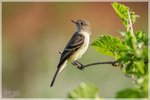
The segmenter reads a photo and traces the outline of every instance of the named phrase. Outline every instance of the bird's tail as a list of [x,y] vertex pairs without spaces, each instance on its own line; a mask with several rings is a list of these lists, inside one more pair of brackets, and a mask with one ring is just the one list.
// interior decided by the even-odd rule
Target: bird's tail
[[58,74],[65,68],[67,61],[64,62],[64,63],[59,66],[58,64],[58,66],[54,76],[50,85],[50,87],[52,87],[55,81]]

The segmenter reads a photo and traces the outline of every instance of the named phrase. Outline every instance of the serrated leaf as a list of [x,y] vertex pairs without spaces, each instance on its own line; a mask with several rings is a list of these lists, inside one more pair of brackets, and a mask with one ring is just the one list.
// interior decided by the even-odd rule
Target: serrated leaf
[[127,39],[124,40],[124,42],[128,48],[129,49],[134,49],[133,43],[132,42],[132,38],[134,37],[129,36],[125,38]]
[[144,69],[144,65],[145,65],[143,60],[138,60],[140,61],[134,61],[134,63],[137,68],[141,74],[144,74],[145,73]]
[[121,53],[120,52],[126,49],[121,40],[119,39],[121,38],[111,36],[109,35],[101,35],[97,40],[92,43],[92,46],[96,48],[97,51],[103,54],[110,56],[117,56]]
[[99,89],[94,85],[92,84],[86,84],[88,83],[84,84],[86,83],[81,83],[77,88],[68,94],[68,97],[71,98],[98,98]]
[[148,47],[147,45],[148,43],[148,36],[146,35],[147,34],[142,31],[136,31],[135,34],[136,38],[138,43],[144,43],[142,44]]
[[127,74],[133,73],[133,62],[131,60],[124,68],[124,72]]
[[141,98],[141,97],[140,93],[138,89],[133,89],[135,88],[131,89],[126,89],[118,92],[116,96],[116,98]]
[[129,10],[130,12],[130,14],[132,23],[136,22],[136,18],[140,16],[136,15],[135,14],[135,13],[130,11],[130,8],[122,4],[116,2],[112,3],[112,5],[115,11],[121,19],[123,23],[127,28],[129,24],[128,16],[129,18],[128,13]]
[[126,32],[122,31],[117,31],[123,36],[127,35],[126,34]]

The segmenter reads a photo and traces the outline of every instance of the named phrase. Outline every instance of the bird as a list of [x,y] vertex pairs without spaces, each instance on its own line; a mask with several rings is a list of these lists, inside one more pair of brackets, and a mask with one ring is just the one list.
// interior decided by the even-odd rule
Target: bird
[[[66,66],[68,61],[72,63],[73,65],[77,65],[82,64],[77,61],[77,60],[82,57],[82,56],[86,51],[89,45],[90,39],[90,35],[92,34],[91,29],[91,25],[87,20],[83,19],[78,19],[76,20],[70,20],[76,25],[77,29],[77,30],[73,35],[65,47],[62,53],[61,54],[59,62],[57,66],[57,69],[51,82],[50,87],[52,87],[53,86],[57,76]],[[79,68],[79,69],[83,69],[81,68],[83,67]]]

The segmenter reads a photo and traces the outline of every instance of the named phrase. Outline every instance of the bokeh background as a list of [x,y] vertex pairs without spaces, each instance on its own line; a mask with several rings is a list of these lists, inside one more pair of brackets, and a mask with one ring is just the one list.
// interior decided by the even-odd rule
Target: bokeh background
[[[117,91],[125,88],[132,87],[133,85],[132,81],[122,73],[120,69],[109,65],[99,65],[87,68],[82,71],[77,69],[69,63],[67,66],[58,77],[54,86],[55,87],[50,88],[50,83],[55,72],[60,56],[59,51],[62,51],[68,41],[73,34],[76,30],[75,25],[69,20],[78,18],[86,19],[91,23],[92,27],[92,31],[91,42],[95,40],[99,35],[104,34],[108,34],[121,37],[122,38],[118,31],[121,30],[125,30],[119,18],[114,11],[111,5],[111,2],[93,2],[95,3],[89,2],[90,3],[82,2],[56,2],[41,2],[37,3],[33,2],[2,2],[2,96],[8,98],[6,97],[38,98],[60,98],[67,97],[68,92],[71,91],[78,86],[81,82],[91,83],[97,85],[100,89],[100,97],[114,97]],[[148,31],[148,2],[124,2],[122,3],[130,7],[132,11],[136,12],[140,17],[134,25],[134,31],[141,29],[142,30],[147,33]],[[99,61],[103,61],[114,60],[114,58],[109,56],[102,55],[95,51],[95,49],[90,46],[84,55],[79,61],[86,64]]]

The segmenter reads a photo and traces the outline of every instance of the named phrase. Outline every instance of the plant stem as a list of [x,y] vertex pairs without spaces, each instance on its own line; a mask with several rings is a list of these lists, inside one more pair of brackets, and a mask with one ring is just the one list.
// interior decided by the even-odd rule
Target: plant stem
[[131,19],[130,13],[128,9],[127,13],[128,11],[128,15],[129,25],[129,29],[131,30],[129,30],[131,34],[130,34],[132,37],[132,44],[134,48],[135,51],[137,48],[136,44],[137,42],[135,35],[134,36],[133,25]]
[[128,14],[129,26],[131,33],[132,36],[135,37],[134,35],[134,31],[133,30],[131,18],[129,10],[128,9]]

